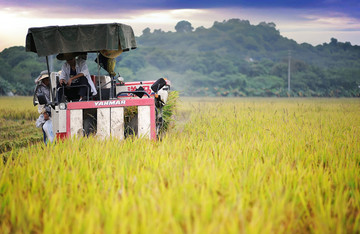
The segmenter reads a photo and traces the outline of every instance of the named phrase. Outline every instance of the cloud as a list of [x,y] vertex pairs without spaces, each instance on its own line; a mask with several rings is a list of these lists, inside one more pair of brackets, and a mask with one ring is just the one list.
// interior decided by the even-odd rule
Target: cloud
[[[353,0],[349,0],[340,6],[337,0],[314,1],[309,0],[301,1],[286,0],[264,1],[244,1],[240,7],[238,1],[227,0],[223,1],[208,1],[212,3],[201,1],[179,1],[175,0],[169,1],[157,0],[153,1],[143,0],[126,1],[121,3],[117,0],[109,1],[79,0],[75,1],[61,0],[44,0],[32,1],[6,0],[0,3],[0,22],[10,22],[0,24],[0,51],[4,48],[16,45],[24,45],[27,29],[31,27],[39,27],[53,25],[63,25],[119,22],[131,25],[137,36],[142,35],[142,30],[148,27],[152,29],[161,29],[165,31],[174,31],[175,24],[182,20],[190,21],[194,29],[201,26],[211,27],[215,21],[220,21],[236,18],[244,20],[249,20],[251,24],[257,24],[261,22],[274,22],[281,34],[298,42],[306,42],[314,45],[323,43],[334,37],[342,41],[349,41],[353,44],[360,44],[360,32],[359,3]],[[350,3],[354,3],[352,10],[347,10]],[[179,6],[194,6],[185,8]],[[215,7],[219,5],[224,7]]]
[[296,0],[272,0],[274,1],[264,0],[241,1],[237,0],[214,0],[210,1],[206,0],[154,0],[150,1],[146,0],[134,0],[130,1],[114,0],[79,0],[75,1],[69,0],[39,0],[35,1],[21,0],[6,0],[0,4],[4,7],[25,7],[36,8],[44,6],[50,6],[53,8],[72,8],[84,10],[98,11],[103,13],[111,11],[128,10],[164,9],[168,10],[175,9],[200,9],[223,8],[241,7],[252,8],[265,8],[270,9],[274,8],[303,9],[324,9],[333,8],[352,10],[359,10],[360,4],[358,0],[347,0],[343,1],[337,0],[304,0],[300,1]]

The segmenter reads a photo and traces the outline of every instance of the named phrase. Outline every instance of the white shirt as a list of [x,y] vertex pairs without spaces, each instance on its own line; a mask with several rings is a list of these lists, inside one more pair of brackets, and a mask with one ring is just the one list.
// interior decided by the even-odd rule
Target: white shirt
[[[81,59],[76,59],[76,67],[75,65],[76,72],[77,74],[82,73],[83,73],[85,77],[86,77],[91,88],[91,91],[93,95],[96,95],[97,93],[95,86],[91,79],[90,73],[89,72],[88,67],[85,60]],[[60,80],[64,80],[67,82],[69,80],[70,76],[70,65],[66,62],[65,62],[62,67],[62,71],[60,75]]]

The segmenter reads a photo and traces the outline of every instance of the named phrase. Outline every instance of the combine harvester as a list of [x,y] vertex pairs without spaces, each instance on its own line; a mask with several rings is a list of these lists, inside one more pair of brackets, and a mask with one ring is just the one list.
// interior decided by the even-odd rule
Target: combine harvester
[[[75,136],[85,136],[92,134],[104,138],[111,136],[122,139],[130,135],[156,140],[164,125],[163,108],[167,101],[170,90],[170,83],[167,79],[161,78],[156,81],[123,82],[122,76],[117,77],[114,72],[115,58],[123,52],[136,49],[136,42],[132,28],[127,25],[116,23],[110,24],[77,25],[67,26],[53,26],[29,29],[26,39],[26,51],[36,53],[40,56],[46,56],[47,69],[50,79],[50,95],[51,103],[46,103],[45,97],[40,95],[34,98],[34,106],[38,103],[52,106],[51,113],[54,133],[59,140]],[[87,58],[87,53],[96,53],[96,60],[98,67],[98,75],[90,75],[98,93],[95,97],[89,99],[89,89],[86,101],[75,102],[64,99],[59,101],[59,92],[64,89],[59,89],[59,73],[49,70],[49,56],[63,53],[75,53],[83,58]],[[108,71],[109,76],[100,75],[100,67]]]

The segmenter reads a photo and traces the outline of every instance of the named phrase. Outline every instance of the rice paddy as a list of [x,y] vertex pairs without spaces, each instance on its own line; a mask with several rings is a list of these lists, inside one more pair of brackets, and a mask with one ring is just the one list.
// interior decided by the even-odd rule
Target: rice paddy
[[[45,146],[41,142],[41,131],[35,128],[39,135],[37,142],[15,147],[2,154],[8,161],[0,164],[0,233],[360,233],[360,99],[259,99],[181,98],[175,117],[174,124],[159,142],[132,138],[121,141],[110,139],[104,141],[94,138],[75,138]],[[5,110],[28,116],[24,123],[36,120],[38,114],[29,97],[15,104],[16,99],[0,98],[2,142],[6,140],[6,133],[13,123],[21,125],[22,118]]]
[[35,125],[35,122],[39,115],[37,111],[37,108],[32,105],[32,99],[29,97],[0,97],[0,154],[8,152],[13,149],[15,150],[20,147],[24,147],[30,144],[41,141],[42,137],[42,132],[37,129]]

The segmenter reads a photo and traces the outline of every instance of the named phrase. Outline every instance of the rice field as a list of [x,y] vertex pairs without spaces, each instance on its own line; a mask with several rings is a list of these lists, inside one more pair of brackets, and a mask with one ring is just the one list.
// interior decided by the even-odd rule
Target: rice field
[[[102,141],[93,137],[73,139],[47,146],[40,143],[30,143],[25,147],[18,147],[6,152],[7,162],[0,164],[0,233],[309,233],[360,233],[360,99],[255,99],[247,98],[235,99],[201,98],[193,99],[181,98],[175,117],[175,124],[161,140],[157,142],[132,138],[120,142],[115,139]],[[0,98],[1,135],[6,130],[4,123],[9,124],[4,110],[14,108],[14,104],[6,106]],[[25,99],[17,113],[29,113],[37,118],[36,109],[31,106],[31,99]],[[25,121],[36,121],[30,117]]]
[[34,107],[32,103],[32,98],[28,97],[0,97],[0,154],[8,152],[13,149],[15,150],[20,147],[24,147],[42,140],[42,134],[41,130],[37,129],[35,125],[35,122],[39,115],[37,111],[37,107]]

